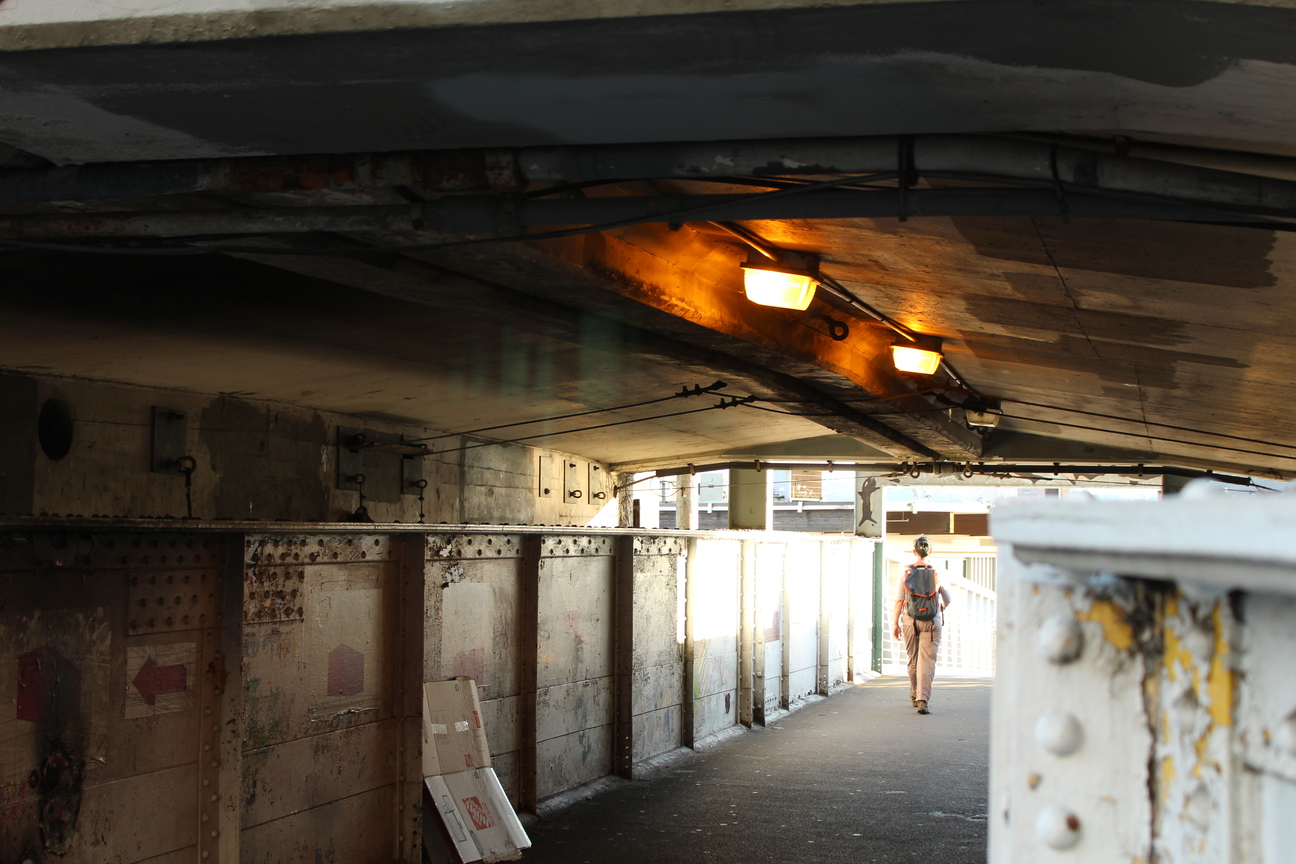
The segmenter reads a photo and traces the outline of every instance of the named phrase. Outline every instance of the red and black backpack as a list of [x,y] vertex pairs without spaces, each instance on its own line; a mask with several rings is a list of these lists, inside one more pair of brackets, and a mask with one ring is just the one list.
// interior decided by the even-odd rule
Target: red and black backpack
[[936,570],[928,565],[909,565],[906,571],[904,585],[907,596],[904,610],[914,621],[932,621],[940,611]]

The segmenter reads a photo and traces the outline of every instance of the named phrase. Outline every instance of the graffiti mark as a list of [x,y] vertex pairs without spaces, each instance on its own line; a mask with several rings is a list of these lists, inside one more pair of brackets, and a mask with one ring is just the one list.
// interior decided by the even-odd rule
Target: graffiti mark
[[486,651],[478,647],[464,651],[460,651],[455,654],[452,665],[452,677],[469,677],[480,684],[484,679],[486,663]]
[[[59,738],[50,741],[41,763],[32,773],[30,784],[39,793],[39,819],[42,837],[47,849],[57,855],[64,855],[69,851],[76,836],[76,824],[81,801],[85,767],[85,760],[78,754],[80,734],[79,729],[67,729],[70,739]],[[68,739],[75,741],[75,748],[68,743]]]
[[128,646],[123,713],[128,720],[190,709],[193,704],[192,675],[197,663],[197,646],[194,641]]
[[30,774],[29,785],[37,791],[40,832],[46,849],[59,856],[68,852],[75,837],[85,771],[84,738],[81,710],[81,673],[79,667],[51,647],[44,646],[19,656],[17,718],[37,724],[40,744],[37,765]]
[[332,696],[354,696],[364,691],[364,654],[345,644],[340,644],[329,653],[327,687],[327,695]]
[[150,655],[133,679],[133,685],[148,705],[156,705],[157,695],[181,692],[186,688],[187,673],[184,664],[159,666]]
[[17,719],[37,723],[52,712],[80,716],[81,677],[79,668],[53,648],[43,647],[21,655],[18,659]]
[[581,633],[581,617],[579,612],[575,611],[567,611],[564,615],[564,626],[572,631],[575,636],[577,645],[583,645],[583,636]]

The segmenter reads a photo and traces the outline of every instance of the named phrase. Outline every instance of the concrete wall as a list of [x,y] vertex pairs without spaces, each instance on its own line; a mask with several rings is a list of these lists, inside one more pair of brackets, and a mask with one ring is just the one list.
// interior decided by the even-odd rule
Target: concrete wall
[[[367,452],[362,457],[339,445],[339,430],[365,430],[373,441],[438,435],[437,430],[238,397],[107,384],[74,379],[0,373],[0,506],[0,513],[184,518],[188,512],[184,477],[151,470],[154,407],[184,413],[185,453],[197,460],[192,479],[192,513],[199,519],[339,521],[355,511],[360,503],[359,487],[340,478],[352,470],[366,475],[366,508],[376,522],[418,522],[420,509],[415,479],[427,480],[423,503],[424,521],[430,524],[615,524],[606,499],[595,499],[587,489],[589,461],[560,452],[515,445],[470,447],[481,440],[453,437],[433,442],[438,455],[408,460],[392,453]],[[73,420],[71,450],[61,459],[50,459],[38,443],[37,425],[42,407],[53,398],[68,406]],[[565,502],[561,480],[564,459],[578,463],[573,472],[583,495]],[[553,476],[541,484],[541,455]],[[339,454],[350,463],[356,467],[339,472]]]

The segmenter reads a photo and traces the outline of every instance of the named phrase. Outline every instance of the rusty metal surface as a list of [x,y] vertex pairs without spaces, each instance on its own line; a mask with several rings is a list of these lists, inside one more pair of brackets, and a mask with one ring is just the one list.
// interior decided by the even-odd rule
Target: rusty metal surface
[[[213,725],[219,735],[221,580],[222,543],[189,534],[97,534],[63,531],[39,535],[7,534],[0,544],[0,691],[10,698],[0,718],[0,860],[133,862],[161,856],[215,851],[220,841],[201,821],[201,795],[219,792],[221,755],[211,748]],[[167,808],[168,819],[156,820],[159,805]]]
[[637,537],[634,541],[634,618],[633,695],[632,699],[634,754],[636,760],[647,759],[680,746],[684,696],[683,645],[680,639],[682,555],[684,545],[673,539],[663,541]]
[[553,539],[541,546],[537,642],[538,657],[536,726],[537,758],[541,768],[536,782],[539,800],[612,772],[614,574],[613,543],[601,535]]
[[[387,535],[360,533],[351,536],[285,535],[248,537],[244,548],[245,574],[243,698],[241,853],[244,861],[307,859],[388,862],[399,856],[395,803],[398,797],[401,726],[396,717],[400,576],[399,548]],[[364,821],[365,828],[338,821],[341,813]]]
[[[12,715],[0,715],[0,856],[29,855],[38,864],[54,860],[129,862],[202,856],[217,861],[414,861],[421,827],[413,821],[421,752],[417,695],[422,681],[467,674],[478,680],[495,769],[516,805],[532,811],[541,802],[735,724],[739,552],[745,544],[759,550],[754,573],[762,641],[769,635],[769,589],[782,598],[785,541],[743,542],[733,537],[692,537],[694,642],[685,645],[681,579],[690,537],[686,532],[573,531],[355,526],[324,532],[261,525],[259,531],[163,531],[147,524],[135,532],[44,526],[44,530],[0,531],[0,694],[12,693]],[[761,680],[777,693],[781,675],[776,666]],[[45,682],[46,705],[38,706],[32,682]],[[156,827],[159,806],[166,815],[165,831]]]

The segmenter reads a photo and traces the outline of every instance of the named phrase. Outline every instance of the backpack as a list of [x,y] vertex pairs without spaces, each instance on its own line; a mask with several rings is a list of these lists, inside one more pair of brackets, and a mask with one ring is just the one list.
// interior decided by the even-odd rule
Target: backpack
[[911,565],[906,570],[904,585],[907,596],[904,612],[914,621],[930,621],[935,619],[939,612],[939,602],[936,572],[932,567],[924,565]]

